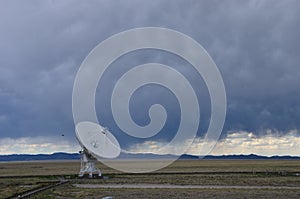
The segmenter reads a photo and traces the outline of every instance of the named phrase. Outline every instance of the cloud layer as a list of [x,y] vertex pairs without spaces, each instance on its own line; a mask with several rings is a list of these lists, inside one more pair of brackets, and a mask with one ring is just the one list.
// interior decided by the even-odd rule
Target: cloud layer
[[[286,155],[299,156],[300,144],[300,139],[296,130],[291,131],[284,135],[281,135],[282,133],[269,130],[265,133],[267,134],[259,137],[250,132],[241,131],[228,134],[225,138],[219,141],[214,148],[210,153],[210,155],[221,155],[244,154],[254,154],[267,156],[282,155]],[[130,147],[130,151],[134,153],[149,153],[164,154],[168,154],[177,150],[181,147],[186,147],[184,141],[181,146],[179,145],[175,147],[178,149],[169,148],[163,151],[160,149],[168,143],[156,141],[146,141],[146,142],[137,144]],[[186,152],[187,154],[198,155],[204,155],[200,153],[204,144],[203,139],[198,138],[194,140],[193,144],[190,147]]]
[[70,142],[69,140],[63,139],[59,139],[51,137],[43,137],[39,136],[41,137],[22,137],[14,139],[10,138],[4,138],[0,139],[0,154],[6,155],[7,154],[49,154],[55,152],[62,152],[75,153],[79,151],[80,150],[80,146],[75,142]]
[[[271,136],[273,141],[279,141],[284,137],[289,143],[297,142],[300,126],[300,72],[299,68],[300,58],[300,14],[299,10],[300,2],[296,0],[258,0],[240,1],[236,0],[222,1],[164,1],[158,0],[143,2],[137,0],[127,1],[38,1],[1,1],[0,10],[0,138],[17,143],[23,138],[50,137],[53,142],[60,138],[61,132],[68,136],[68,142],[76,145],[72,115],[71,102],[73,82],[80,64],[86,56],[97,44],[113,34],[135,27],[153,26],[166,27],[180,31],[190,36],[203,45],[216,63],[224,79],[228,100],[228,109],[226,121],[217,153],[229,153],[240,150],[233,148],[228,152],[226,147],[231,145],[225,140],[234,135],[230,132],[250,132],[258,143]],[[208,93],[202,80],[186,63],[176,56],[161,52],[136,52],[123,57],[112,64],[112,68],[100,83],[97,95],[97,111],[100,122],[111,129],[121,141],[122,146],[129,148],[137,142],[123,133],[116,125],[111,115],[109,95],[115,82],[127,69],[138,64],[156,62],[171,65],[184,74],[199,91],[197,95],[200,100],[201,118],[198,136],[206,132],[210,114]],[[149,121],[147,110],[154,103],[160,103],[166,106],[169,116],[165,126],[160,134],[149,142],[161,140],[166,141],[170,140],[178,128],[180,113],[176,99],[167,90],[153,86],[137,92],[132,100],[131,111],[133,119],[140,125],[146,125]],[[244,146],[245,152],[251,151],[260,150],[258,145]],[[272,153],[285,153],[286,149],[278,147]],[[15,152],[11,148],[0,153]],[[47,150],[57,150],[49,146]],[[15,153],[22,152],[16,148]],[[294,136],[289,136],[292,130]],[[221,143],[227,146],[223,149]],[[271,128],[271,135],[267,132]],[[1,146],[6,146],[4,141]],[[250,134],[245,133],[246,138]]]

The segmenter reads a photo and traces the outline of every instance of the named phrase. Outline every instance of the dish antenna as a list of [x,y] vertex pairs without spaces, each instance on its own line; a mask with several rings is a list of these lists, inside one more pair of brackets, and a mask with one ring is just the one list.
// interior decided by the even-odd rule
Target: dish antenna
[[81,168],[79,174],[80,178],[87,174],[92,178],[94,173],[97,173],[99,177],[102,175],[100,170],[95,166],[95,162],[99,159],[103,158],[107,158],[109,159],[118,157],[120,153],[120,146],[117,140],[113,135],[107,128],[103,127],[96,123],[85,121],[86,122],[81,122],[76,125],[76,136],[82,148],[80,152],[81,156]]

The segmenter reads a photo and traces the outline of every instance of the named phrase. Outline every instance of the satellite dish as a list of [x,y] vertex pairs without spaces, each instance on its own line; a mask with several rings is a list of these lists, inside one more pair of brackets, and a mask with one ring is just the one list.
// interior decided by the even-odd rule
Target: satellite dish
[[81,152],[81,167],[79,175],[80,177],[84,176],[87,172],[91,178],[95,172],[101,177],[101,171],[95,167],[95,160],[102,158],[115,158],[119,156],[121,151],[120,146],[117,140],[113,135],[107,128],[103,127],[96,123],[85,121],[86,122],[81,122],[76,125],[76,136],[83,150]]

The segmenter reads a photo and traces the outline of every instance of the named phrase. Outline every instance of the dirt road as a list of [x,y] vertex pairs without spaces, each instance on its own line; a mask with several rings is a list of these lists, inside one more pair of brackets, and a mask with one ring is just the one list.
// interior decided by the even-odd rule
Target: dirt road
[[300,189],[300,187],[282,186],[229,186],[209,185],[205,186],[201,185],[181,185],[161,184],[72,184],[76,187],[81,188],[120,188],[129,188],[140,189],[138,188],[145,189],[160,189],[158,188],[167,189],[291,189],[295,190],[296,189]]

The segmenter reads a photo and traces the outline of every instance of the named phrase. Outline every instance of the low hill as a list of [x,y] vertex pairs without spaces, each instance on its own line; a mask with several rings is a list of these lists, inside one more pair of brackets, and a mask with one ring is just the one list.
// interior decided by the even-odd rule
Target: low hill
[[[78,153],[67,153],[59,152],[61,153],[45,154],[38,154],[34,155],[30,154],[20,154],[4,155],[0,155],[0,162],[3,161],[23,161],[46,160],[79,160],[80,158],[80,154]],[[271,159],[280,160],[300,160],[300,157],[296,156],[271,156],[271,157],[255,155],[256,154],[244,155],[228,155],[214,156],[210,155],[203,157],[196,156],[192,155],[185,154],[180,156],[179,159],[186,160],[195,160],[199,159],[212,160],[219,160],[217,159],[224,160],[253,160],[258,159],[269,160],[267,159],[273,160]],[[121,159],[172,159],[177,158],[179,157],[177,157],[173,155],[167,155],[145,154],[128,154],[122,153],[120,156]]]

